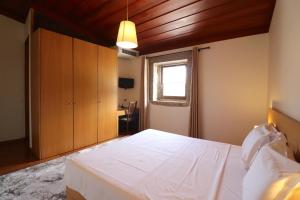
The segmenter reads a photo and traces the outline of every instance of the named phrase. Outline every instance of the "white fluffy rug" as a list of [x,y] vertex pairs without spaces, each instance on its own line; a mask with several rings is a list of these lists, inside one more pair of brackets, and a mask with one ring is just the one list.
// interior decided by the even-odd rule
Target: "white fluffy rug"
[[0,199],[3,200],[43,200],[48,199],[55,200],[59,200],[66,199],[65,186],[63,178],[65,166],[66,156],[37,165],[12,173],[6,175],[0,176]]
[[[62,200],[66,199],[65,187],[64,178],[65,162],[68,157],[76,156],[78,154],[96,149],[108,143],[107,142],[84,150],[43,163],[24,169],[6,175],[0,176],[0,200],[47,200],[45,199],[54,200]],[[119,140],[121,138],[113,140]]]

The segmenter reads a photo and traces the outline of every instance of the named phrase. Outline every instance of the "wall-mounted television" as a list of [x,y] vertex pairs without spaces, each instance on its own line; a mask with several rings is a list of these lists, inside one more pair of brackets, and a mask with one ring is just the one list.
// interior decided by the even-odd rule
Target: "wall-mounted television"
[[120,77],[118,81],[118,84],[119,88],[127,89],[134,88],[134,79],[130,78],[124,78]]

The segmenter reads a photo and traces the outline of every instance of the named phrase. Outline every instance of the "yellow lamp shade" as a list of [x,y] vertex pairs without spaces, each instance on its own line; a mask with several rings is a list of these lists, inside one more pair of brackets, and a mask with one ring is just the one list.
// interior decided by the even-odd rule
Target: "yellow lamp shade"
[[136,48],[138,45],[137,41],[136,28],[134,23],[130,21],[126,20],[127,21],[121,21],[119,28],[117,40],[117,46],[121,47],[122,48],[129,49]]

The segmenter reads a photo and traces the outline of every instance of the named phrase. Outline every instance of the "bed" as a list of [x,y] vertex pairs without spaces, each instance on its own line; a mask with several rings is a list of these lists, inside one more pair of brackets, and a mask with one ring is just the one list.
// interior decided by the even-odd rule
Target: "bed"
[[[242,199],[242,184],[246,171],[241,161],[241,147],[233,145],[198,139],[191,138],[170,133],[150,129],[132,136],[106,143],[89,152],[83,153],[68,160],[66,164],[65,177],[67,189],[67,198],[70,200],[97,200],[101,199],[112,200],[145,199],[193,199],[208,200],[212,199],[221,200],[238,200]],[[268,114],[268,123],[275,124],[279,130],[286,134],[289,144],[293,151],[299,154],[300,134],[300,123],[279,111],[275,109],[270,108]],[[299,161],[300,155],[297,156]]]
[[242,189],[242,181],[243,177],[246,172],[241,162],[241,147],[223,143],[215,142],[187,137],[151,129],[148,129],[132,136],[105,144],[94,150],[80,155],[68,160],[66,165],[65,178],[67,189],[68,199],[86,199],[90,200],[103,199],[127,199],[224,199],[237,200],[241,199]]

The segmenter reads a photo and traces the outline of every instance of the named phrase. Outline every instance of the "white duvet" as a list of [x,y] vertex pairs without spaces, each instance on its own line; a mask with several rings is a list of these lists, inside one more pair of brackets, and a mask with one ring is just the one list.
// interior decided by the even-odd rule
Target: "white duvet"
[[79,192],[88,200],[94,200],[105,199],[109,200],[126,199],[151,199],[155,200],[172,199],[197,199],[201,200],[220,199],[240,199],[241,195],[241,184],[243,175],[242,166],[239,161],[240,155],[236,146],[192,138],[149,129],[132,136],[116,141],[111,142],[89,152],[81,154],[67,161],[65,175],[65,179],[67,186]]

